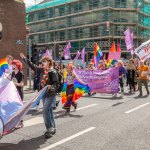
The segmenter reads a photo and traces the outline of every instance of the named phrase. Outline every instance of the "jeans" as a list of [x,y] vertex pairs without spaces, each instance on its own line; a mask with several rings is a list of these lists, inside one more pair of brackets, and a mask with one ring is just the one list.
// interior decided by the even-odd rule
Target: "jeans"
[[53,106],[54,108],[56,104],[55,100],[56,102],[56,97],[54,96],[50,96],[52,97],[47,97],[45,98],[44,96],[43,101],[43,116],[45,125],[47,130],[52,128],[56,128],[54,117],[53,110]]
[[122,77],[120,79],[119,77],[119,82],[121,90],[121,93],[124,93],[124,83],[125,79],[126,78]]

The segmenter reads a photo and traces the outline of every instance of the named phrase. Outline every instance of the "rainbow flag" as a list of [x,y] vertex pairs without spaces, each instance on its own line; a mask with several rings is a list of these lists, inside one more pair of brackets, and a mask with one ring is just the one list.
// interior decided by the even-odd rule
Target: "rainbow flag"
[[[109,60],[109,55],[106,63],[107,67],[111,67],[110,66],[115,64],[117,61],[118,60]],[[116,49],[115,42],[113,42],[109,52],[116,52]]]
[[2,76],[5,71],[5,69],[8,69],[8,64],[6,58],[2,58],[4,59],[0,59],[0,78]]
[[63,88],[61,93],[62,103],[63,104],[67,102],[67,98],[66,94],[67,88],[67,82],[64,82]]
[[[75,91],[73,97],[73,101],[77,100],[78,99],[83,96],[84,93],[86,93],[90,92],[90,88],[86,85],[82,84],[76,80],[74,82],[74,87]],[[67,92],[67,82],[65,82],[63,86],[62,93],[61,91],[62,104],[66,103],[67,101],[66,90]]]
[[89,93],[91,91],[89,86],[87,85],[82,84],[76,80],[74,82],[75,93],[74,91],[73,101],[77,100],[78,99],[83,96],[84,93]]
[[94,63],[97,68],[98,65],[100,60],[103,55],[103,54],[100,48],[97,43],[94,43]]

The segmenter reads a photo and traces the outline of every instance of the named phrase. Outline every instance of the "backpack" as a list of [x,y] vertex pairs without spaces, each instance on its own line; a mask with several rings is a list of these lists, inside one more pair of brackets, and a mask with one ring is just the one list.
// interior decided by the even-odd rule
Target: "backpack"
[[54,70],[57,72],[55,72],[57,80],[58,85],[56,91],[58,93],[60,93],[62,90],[63,84],[62,80],[63,78],[59,71],[58,70]]

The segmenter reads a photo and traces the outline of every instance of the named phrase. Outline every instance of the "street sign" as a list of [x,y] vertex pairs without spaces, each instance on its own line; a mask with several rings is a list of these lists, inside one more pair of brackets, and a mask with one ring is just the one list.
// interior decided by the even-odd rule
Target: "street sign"
[[22,40],[18,40],[17,39],[16,44],[23,45],[24,43],[24,41]]

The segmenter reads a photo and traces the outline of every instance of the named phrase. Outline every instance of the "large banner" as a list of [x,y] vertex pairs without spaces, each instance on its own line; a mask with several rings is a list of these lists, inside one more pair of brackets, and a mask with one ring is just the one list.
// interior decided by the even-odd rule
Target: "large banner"
[[117,68],[110,68],[112,69],[104,70],[105,71],[97,70],[82,70],[74,69],[74,73],[76,76],[78,81],[84,84],[84,85],[88,85],[90,87],[91,91],[91,92],[104,93],[109,93],[109,94],[113,93],[117,93],[119,89],[118,86],[119,88],[119,69]]
[[148,59],[150,56],[150,39],[149,41],[142,43],[139,47],[135,49],[135,53],[140,59],[144,61]]

